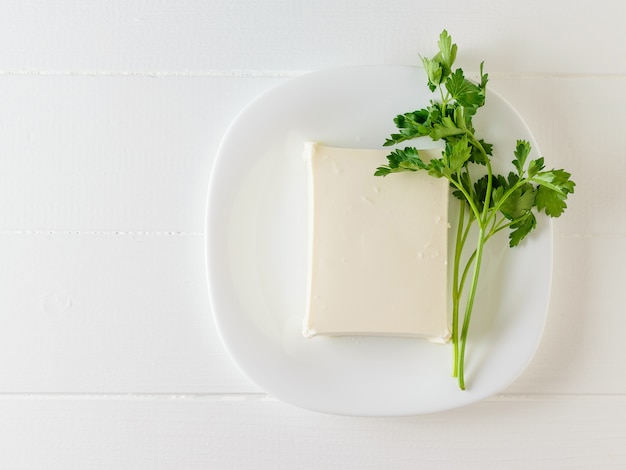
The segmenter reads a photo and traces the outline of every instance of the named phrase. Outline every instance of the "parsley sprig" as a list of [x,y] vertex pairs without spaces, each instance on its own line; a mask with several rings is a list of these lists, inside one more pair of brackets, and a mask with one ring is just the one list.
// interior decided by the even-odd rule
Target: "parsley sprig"
[[[485,243],[501,230],[508,230],[509,246],[516,247],[537,225],[538,215],[542,212],[551,217],[558,217],[565,211],[568,195],[574,192],[575,183],[570,179],[571,174],[561,169],[546,170],[543,157],[530,160],[531,147],[529,142],[519,139],[513,152],[513,170],[507,175],[494,174],[492,167],[493,146],[477,137],[471,120],[485,103],[488,77],[480,63],[480,82],[474,82],[466,78],[462,69],[452,70],[458,49],[445,29],[441,34],[438,42],[439,52],[432,58],[421,58],[428,78],[428,87],[437,97],[425,108],[397,116],[394,121],[398,131],[386,139],[385,146],[393,146],[425,135],[436,141],[441,140],[446,144],[440,157],[424,161],[415,147],[394,150],[387,156],[388,164],[377,169],[374,175],[381,176],[404,171],[426,171],[435,178],[445,178],[450,182],[452,193],[460,202],[459,217],[456,236],[452,285],[452,339],[454,350],[453,376],[458,378],[459,388],[465,389],[464,364],[468,332],[478,284]],[[478,232],[476,246],[468,246],[469,233],[477,228]],[[461,316],[462,298],[466,302]]]

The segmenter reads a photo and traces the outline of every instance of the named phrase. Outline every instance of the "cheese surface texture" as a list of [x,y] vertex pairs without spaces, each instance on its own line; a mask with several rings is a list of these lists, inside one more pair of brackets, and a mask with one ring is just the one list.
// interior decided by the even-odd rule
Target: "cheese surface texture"
[[[303,334],[308,337],[319,335],[367,335],[423,337],[436,342],[445,342],[449,337],[449,324],[447,316],[447,220],[449,185],[445,178],[437,179],[424,172],[404,172],[382,177],[373,176],[376,168],[387,163],[388,150],[349,149],[330,147],[317,143],[305,143],[305,158],[308,164],[310,217],[308,302]],[[440,155],[441,150],[419,151],[423,159]]]

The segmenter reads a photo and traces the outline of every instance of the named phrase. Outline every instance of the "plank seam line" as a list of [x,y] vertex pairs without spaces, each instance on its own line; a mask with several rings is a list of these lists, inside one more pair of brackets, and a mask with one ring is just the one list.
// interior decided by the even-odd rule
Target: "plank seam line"
[[21,77],[25,76],[40,77],[107,77],[166,78],[170,77],[177,78],[289,78],[301,75],[309,71],[306,70],[272,70],[234,69],[232,70],[178,71],[106,71],[94,70],[90,71],[54,70],[0,70],[0,76],[12,76]]
[[[207,400],[240,401],[249,400],[274,401],[278,400],[264,393],[259,392],[241,393],[122,393],[77,393],[45,392],[0,392],[0,400],[153,400],[176,401],[198,401]],[[503,402],[556,401],[585,401],[602,399],[603,400],[621,401],[626,400],[626,394],[620,393],[571,393],[567,394],[561,393],[504,393],[495,395],[484,400],[484,402]]]
[[[39,77],[110,77],[163,78],[171,77],[176,78],[290,78],[302,75],[313,70],[281,70],[257,69],[219,69],[195,71],[186,70],[140,71],[90,70],[48,70],[21,69],[17,70],[0,70],[0,76],[15,76],[20,77],[24,76]],[[548,79],[563,80],[588,79],[621,80],[626,79],[626,74],[619,73],[507,73],[490,72],[490,78],[504,80]],[[314,70],[322,70],[337,67],[357,67],[364,64],[337,64],[330,66],[320,67]],[[468,77],[472,79],[479,78],[478,74],[468,72]],[[413,66],[405,64],[394,64],[400,66]]]
[[177,231],[155,230],[0,230],[0,235],[48,236],[61,235],[99,236],[186,236],[204,236],[206,232],[200,231]]

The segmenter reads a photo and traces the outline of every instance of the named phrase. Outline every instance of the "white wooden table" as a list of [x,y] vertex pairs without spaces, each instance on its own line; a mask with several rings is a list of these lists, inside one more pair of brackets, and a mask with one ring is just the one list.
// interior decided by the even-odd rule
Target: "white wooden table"
[[[0,10],[0,469],[229,469],[233,468],[450,469],[626,469],[625,282],[621,267],[626,263],[623,177],[626,173],[624,145],[626,68],[626,9],[620,0],[572,1],[559,0],[414,2],[339,0],[201,1],[60,0],[56,2],[4,0]],[[205,278],[205,204],[208,180],[217,146],[229,123],[242,107],[264,90],[309,70],[353,64],[417,64],[419,54],[429,54],[441,29],[446,27],[462,50],[460,64],[468,69],[485,59],[493,88],[506,97],[525,117],[552,166],[569,168],[578,184],[566,216],[556,222],[553,290],[547,327],[539,351],[527,371],[504,393],[464,409],[410,418],[352,418],[308,412],[274,400],[240,374],[223,349],[213,324]]]

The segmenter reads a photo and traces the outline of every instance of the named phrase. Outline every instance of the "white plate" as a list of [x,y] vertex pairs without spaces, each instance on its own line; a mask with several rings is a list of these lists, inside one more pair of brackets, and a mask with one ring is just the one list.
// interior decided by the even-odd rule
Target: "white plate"
[[[431,98],[422,68],[395,66],[365,66],[334,69],[308,74],[289,80],[259,97],[241,112],[227,131],[216,158],[209,188],[207,262],[211,302],[216,324],[226,349],[239,368],[264,391],[283,401],[312,410],[345,415],[408,415],[439,411],[472,403],[504,390],[526,368],[539,343],[546,318],[552,265],[552,229],[549,221],[541,219],[538,228],[522,246],[509,250],[505,238],[489,241],[469,338],[466,360],[466,391],[460,391],[451,375],[452,347],[413,339],[372,337],[304,338],[301,333],[305,307],[307,260],[307,183],[305,165],[301,156],[303,141],[318,141],[331,145],[377,149],[394,129],[393,116],[425,106]],[[536,154],[537,146],[524,122],[509,104],[489,89],[487,103],[474,120],[479,134],[493,144],[508,173],[516,138],[530,140]]]

